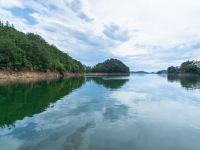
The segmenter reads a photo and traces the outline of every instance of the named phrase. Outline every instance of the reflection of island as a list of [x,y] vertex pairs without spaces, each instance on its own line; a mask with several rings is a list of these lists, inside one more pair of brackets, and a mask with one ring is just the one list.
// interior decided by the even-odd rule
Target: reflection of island
[[31,116],[35,114],[39,113],[45,110],[50,104],[55,102],[75,89],[80,87],[84,82],[84,78],[82,77],[80,78],[72,78],[60,80],[50,81],[46,81],[37,83],[27,84],[17,84],[5,86],[1,86],[0,89],[0,126],[8,125],[13,124],[16,120],[20,120],[24,118],[26,116]]
[[172,75],[168,75],[168,81],[173,82],[180,82],[181,86],[188,89],[200,89],[200,77],[198,76],[191,75],[189,76],[184,76]]
[[122,87],[128,80],[129,79],[120,79],[122,78],[113,79],[111,78],[105,79],[101,77],[91,77],[92,80],[96,83],[102,85],[106,88],[113,89],[118,89]]

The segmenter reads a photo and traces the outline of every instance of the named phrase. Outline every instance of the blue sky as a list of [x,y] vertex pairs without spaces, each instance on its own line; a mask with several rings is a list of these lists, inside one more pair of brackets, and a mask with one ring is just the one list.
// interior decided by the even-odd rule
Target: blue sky
[[33,32],[41,35],[48,42],[57,46],[58,48],[87,65],[93,65],[108,58],[116,58],[123,61],[133,70],[141,70],[154,71],[167,68],[172,65],[178,65],[182,62],[188,60],[200,60],[200,2],[196,0],[109,0],[24,0],[0,0],[0,18],[5,21],[8,21],[14,24],[16,28],[24,32]]

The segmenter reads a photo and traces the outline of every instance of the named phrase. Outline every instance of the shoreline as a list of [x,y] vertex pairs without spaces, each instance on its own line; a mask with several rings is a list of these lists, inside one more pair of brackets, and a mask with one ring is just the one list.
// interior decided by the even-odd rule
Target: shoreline
[[66,72],[62,74],[61,74],[58,72],[47,72],[29,71],[9,71],[1,70],[0,73],[0,85],[7,83],[24,83],[35,82],[47,80],[51,80],[63,78],[68,78],[84,76],[84,73],[70,73]]
[[180,73],[174,74],[170,73],[166,75],[171,76],[184,77],[200,77],[200,75],[198,74],[194,74],[190,73],[192,74],[188,73]]
[[128,76],[131,74],[129,73],[73,73],[65,72],[62,74],[58,72],[48,72],[30,71],[16,71],[0,70],[0,86],[5,84],[12,83],[27,83],[38,82],[48,80],[54,80],[62,78],[71,78],[75,77],[92,76],[97,76],[95,77],[102,76]]
[[72,77],[89,76],[128,76],[131,74],[129,73],[75,73],[65,72],[61,74],[62,73],[56,72],[49,72],[31,71],[14,71],[0,70],[0,80],[20,80],[37,79],[49,79],[66,78]]
[[128,76],[131,74],[129,73],[85,73],[86,76]]

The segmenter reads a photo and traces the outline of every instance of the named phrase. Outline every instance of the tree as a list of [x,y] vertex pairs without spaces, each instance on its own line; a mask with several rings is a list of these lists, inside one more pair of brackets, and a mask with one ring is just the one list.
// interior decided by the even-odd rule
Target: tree
[[7,21],[5,26],[1,20],[0,22],[0,69],[15,70],[17,71],[22,70],[48,71],[71,72],[84,72],[85,69],[83,65],[78,61],[74,59],[67,54],[61,51],[56,47],[48,44],[42,37],[33,33],[31,33],[25,34],[14,29],[14,25],[10,27],[9,21],[8,23]]
[[200,73],[200,70],[197,66],[194,61],[188,61],[183,63],[182,62],[180,69],[181,72],[184,73],[194,73],[195,74]]
[[96,65],[92,68],[92,72],[108,73],[129,73],[129,67],[128,67],[123,63],[119,60],[115,59],[109,59],[107,60],[102,63],[100,63]]
[[185,61],[187,62],[183,62],[180,67],[174,67],[172,66],[168,68],[168,73],[171,74],[183,73],[196,74],[200,74],[200,69],[197,64],[199,64],[195,61]]
[[170,66],[172,67],[168,67],[167,72],[169,74],[175,74],[179,72],[179,68],[178,67]]

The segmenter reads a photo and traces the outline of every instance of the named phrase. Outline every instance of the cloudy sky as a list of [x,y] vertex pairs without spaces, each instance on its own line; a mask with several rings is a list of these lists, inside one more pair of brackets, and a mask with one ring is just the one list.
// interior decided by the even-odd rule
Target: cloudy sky
[[14,24],[16,28],[24,32],[33,32],[39,34],[50,43],[55,45],[63,51],[87,65],[93,65],[108,58],[117,58],[125,62],[133,70],[142,70],[153,71],[166,68],[171,65],[177,65],[186,60],[200,60],[200,0],[0,0],[0,19]]

